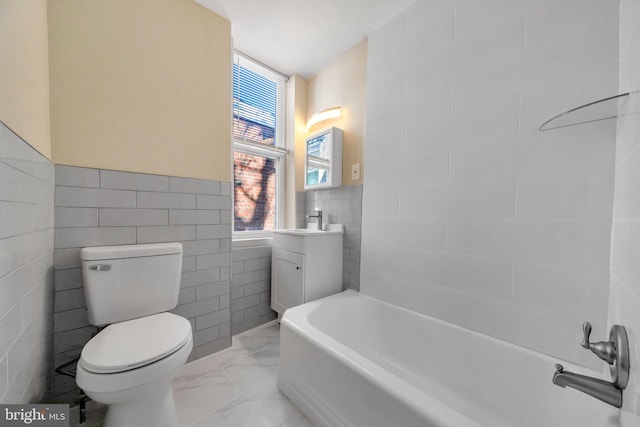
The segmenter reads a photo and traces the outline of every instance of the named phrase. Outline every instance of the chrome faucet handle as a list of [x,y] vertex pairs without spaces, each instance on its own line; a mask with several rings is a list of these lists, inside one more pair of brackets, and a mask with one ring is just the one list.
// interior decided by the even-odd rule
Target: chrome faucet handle
[[586,349],[590,349],[590,346],[589,339],[592,329],[592,325],[588,322],[584,322],[583,325],[583,341],[581,344],[582,347]]
[[602,341],[594,343],[590,343],[589,339],[592,329],[592,325],[588,322],[583,323],[583,332],[584,336],[583,341],[581,345],[583,348],[591,350],[595,354],[601,359],[605,361],[610,365],[613,365],[616,358],[616,347],[614,342],[610,341],[606,342]]

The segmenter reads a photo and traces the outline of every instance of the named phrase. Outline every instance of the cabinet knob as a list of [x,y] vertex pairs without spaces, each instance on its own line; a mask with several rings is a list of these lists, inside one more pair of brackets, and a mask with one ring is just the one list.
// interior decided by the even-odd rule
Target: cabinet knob
[[301,270],[302,268],[300,266],[296,266],[296,270]]

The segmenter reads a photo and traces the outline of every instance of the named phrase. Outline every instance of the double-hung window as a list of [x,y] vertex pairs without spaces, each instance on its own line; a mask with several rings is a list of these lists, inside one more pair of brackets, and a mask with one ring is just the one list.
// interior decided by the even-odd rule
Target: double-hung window
[[284,138],[285,132],[285,91],[286,77],[236,52],[234,56],[233,69],[233,138],[234,154],[233,158],[234,178],[234,238],[244,238],[266,236],[284,222],[284,164],[286,151]]

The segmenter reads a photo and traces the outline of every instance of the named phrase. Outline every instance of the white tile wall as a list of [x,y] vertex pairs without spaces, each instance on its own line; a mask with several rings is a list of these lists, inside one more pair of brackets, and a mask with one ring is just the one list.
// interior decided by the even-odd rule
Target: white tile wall
[[444,150],[430,151],[426,153],[419,153],[413,154],[410,158],[402,160],[398,157],[392,159],[388,159],[376,161],[371,161],[371,168],[367,174],[367,183],[377,186],[390,185],[398,185],[402,183],[411,182],[416,185],[421,184],[433,184],[446,182],[448,177],[448,168],[449,150]]
[[521,220],[451,219],[448,221],[447,248],[450,252],[502,258],[507,259],[606,271],[609,264],[610,223],[606,221],[555,221]]
[[[625,326],[628,334],[631,356],[631,373],[629,383],[623,395],[623,407],[620,413],[622,427],[637,426],[640,422],[640,330],[640,266],[637,260],[640,249],[640,207],[638,195],[640,188],[640,119],[639,102],[637,96],[630,99],[626,106],[625,115],[617,120],[618,130],[616,152],[615,185],[611,266],[611,283],[608,319],[608,325],[621,324]],[[636,91],[640,89],[640,9],[640,3],[633,0],[620,0],[620,48],[619,52],[620,64],[619,92]]]
[[[296,193],[296,227],[301,228],[306,228],[308,223],[316,220],[306,220],[306,215],[317,209],[323,210],[323,223],[338,223],[344,225],[343,246],[343,289],[349,289],[359,290],[360,282],[361,237],[362,223],[362,185],[303,192]],[[413,236],[409,233],[404,233],[404,237],[398,237],[410,240]],[[432,230],[437,233],[441,230],[437,226]],[[368,173],[374,173],[371,167]],[[382,166],[386,166],[386,162],[382,162]],[[396,192],[399,187],[395,186]],[[397,204],[394,209],[397,211]]]
[[[402,129],[402,154],[407,155],[456,146],[472,144],[480,144],[500,140],[518,135],[519,117],[518,111],[519,95],[511,95],[457,112],[419,121],[409,124]],[[425,78],[423,74],[419,74],[421,78]]]
[[580,173],[572,174],[522,177],[518,179],[518,210],[515,215],[519,218],[536,219],[574,219],[611,220],[612,214],[613,195],[611,191],[613,187],[614,174],[612,170],[604,169],[590,173]]
[[482,218],[513,218],[515,210],[516,179],[494,181],[473,181],[432,185],[406,185],[414,182],[410,180],[400,187],[399,212],[400,217],[411,216],[445,218],[467,217]]
[[54,169],[53,164],[34,150],[0,121],[0,380],[0,403],[26,403],[40,401],[45,397],[49,380],[52,374],[53,251],[53,219]]
[[[371,83],[367,101],[365,167],[369,171],[364,188],[362,238],[362,292],[561,358],[599,369],[600,365],[579,348],[582,321],[589,320],[602,332],[606,323],[616,129],[614,120],[538,133],[537,127],[548,118],[586,102],[614,94],[618,89],[618,3],[594,1],[458,0],[418,1],[369,38],[368,79]],[[401,93],[395,88],[386,93],[376,86],[399,77],[398,67],[403,66]]]

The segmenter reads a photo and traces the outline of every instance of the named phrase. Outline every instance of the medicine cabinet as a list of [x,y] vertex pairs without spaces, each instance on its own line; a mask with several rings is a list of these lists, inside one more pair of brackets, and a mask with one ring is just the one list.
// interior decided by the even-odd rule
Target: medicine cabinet
[[337,187],[342,185],[342,139],[343,133],[341,129],[334,127],[311,136],[306,139],[306,146],[304,184],[304,190]]

